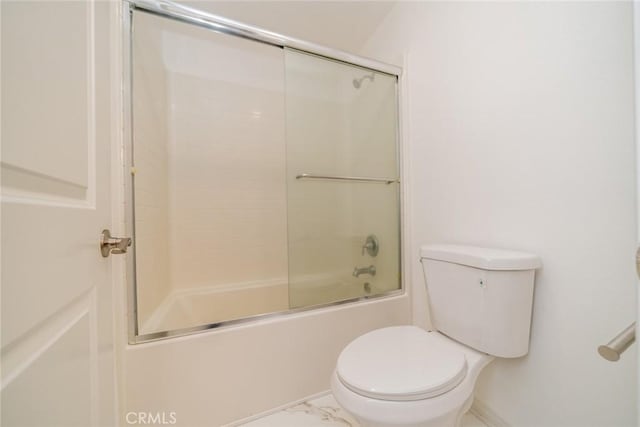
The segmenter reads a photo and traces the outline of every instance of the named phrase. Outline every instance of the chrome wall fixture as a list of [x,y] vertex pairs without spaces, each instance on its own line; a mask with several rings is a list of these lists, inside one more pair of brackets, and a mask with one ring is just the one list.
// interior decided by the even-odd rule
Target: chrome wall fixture
[[[618,361],[622,353],[635,342],[636,330],[636,322],[634,322],[626,328],[605,345],[600,345],[597,350],[600,355],[605,359],[609,361]],[[635,254],[636,268],[637,277],[640,278],[640,247],[638,247]]]
[[373,257],[377,256],[380,248],[380,244],[378,239],[375,235],[371,234],[372,235],[367,236],[365,243],[362,247],[361,255],[364,256],[366,251],[369,256]]
[[609,361],[617,361],[620,359],[620,355],[635,341],[635,336],[636,322],[634,322],[611,340],[608,344],[599,346],[598,349],[598,353],[604,358]]
[[356,267],[354,269],[352,273],[352,276],[357,278],[358,277],[363,274],[366,274],[371,276],[375,276],[376,274],[376,267],[373,265],[368,265],[370,266],[360,268]]
[[363,81],[367,79],[373,82],[375,78],[375,74],[376,73],[372,72],[371,73],[360,78],[354,78],[352,83],[354,87],[354,88],[359,89],[362,85]]
[[[403,70],[396,66],[283,35],[248,25],[167,0],[122,0],[123,5],[122,24],[124,35],[123,53],[124,83],[125,159],[127,172],[133,167],[132,67],[132,35],[134,11],[139,11],[197,26],[214,31],[278,47],[296,50],[332,61],[343,63],[363,68],[367,72],[376,72],[385,74],[399,79]],[[128,336],[130,344],[146,342],[197,333],[226,326],[239,324],[331,306],[398,295],[404,292],[404,283],[400,281],[400,289],[310,307],[290,309],[286,311],[262,314],[249,317],[173,330],[142,334],[139,329],[137,307],[135,251],[131,251],[130,256],[133,262],[127,262],[128,302]],[[400,183],[399,178],[316,175],[303,173],[295,177],[300,180],[321,180],[389,184]],[[126,212],[127,229],[130,235],[135,235],[135,214],[132,202]],[[125,185],[125,196],[127,200],[134,200],[133,188],[135,176],[131,174]],[[129,243],[104,240],[105,244],[117,244],[110,253],[125,253]],[[375,274],[375,268],[367,267],[360,274]],[[396,135],[398,153],[401,141],[398,129]],[[402,221],[400,221],[400,247],[402,247]],[[370,283],[364,283],[365,290],[370,291]],[[402,204],[398,198],[400,218]]]

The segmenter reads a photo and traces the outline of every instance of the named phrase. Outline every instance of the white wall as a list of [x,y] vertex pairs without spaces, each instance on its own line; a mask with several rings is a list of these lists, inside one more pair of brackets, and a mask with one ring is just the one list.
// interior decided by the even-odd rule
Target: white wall
[[[636,239],[635,164],[633,132],[632,27],[631,3],[473,3],[398,3],[362,52],[397,63],[405,51],[408,55],[409,131],[411,135],[414,235],[413,255],[423,243],[452,242],[518,249],[540,254],[545,267],[537,274],[530,354],[523,359],[494,361],[480,377],[476,396],[512,426],[636,426],[636,344],[615,365],[598,357],[595,349],[635,319],[636,284],[633,259]],[[414,261],[414,323],[428,325],[418,262]]]

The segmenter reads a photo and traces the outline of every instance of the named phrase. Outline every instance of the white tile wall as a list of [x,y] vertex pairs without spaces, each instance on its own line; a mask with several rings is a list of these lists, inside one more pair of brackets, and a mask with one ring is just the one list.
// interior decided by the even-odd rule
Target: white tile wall
[[166,73],[161,58],[161,30],[156,24],[158,18],[144,14],[137,14],[134,40],[133,71],[134,146],[135,184],[135,239],[138,303],[138,317],[141,325],[145,323],[170,292],[169,240],[167,231],[169,227],[168,139],[167,134],[167,100]]
[[[138,303],[140,323],[148,328],[177,328],[221,320],[217,308],[206,303],[190,304],[190,316],[168,313],[166,319],[149,318],[157,308],[171,306],[181,293],[209,288],[209,295],[219,295],[215,287],[269,281],[287,282],[287,254],[284,115],[284,73],[281,49],[202,30],[141,13],[136,16],[135,68],[134,72],[135,122],[134,149],[136,172],[136,240]],[[279,292],[259,305],[228,304],[223,311],[230,318],[287,309],[288,293]],[[166,324],[170,319],[182,319],[175,325]],[[193,319],[192,325],[185,325],[188,319]]]
[[170,125],[170,241],[171,281],[174,289],[233,284],[240,282],[283,278],[287,275],[285,157],[284,116],[282,51],[277,48],[181,25],[172,32],[165,32],[165,55],[168,68],[168,88],[170,107],[167,119]]

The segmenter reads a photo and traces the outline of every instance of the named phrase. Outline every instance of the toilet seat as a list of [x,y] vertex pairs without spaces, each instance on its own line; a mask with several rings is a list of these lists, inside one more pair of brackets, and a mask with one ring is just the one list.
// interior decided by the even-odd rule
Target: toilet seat
[[337,377],[344,386],[357,394],[371,398],[392,401],[406,401],[428,399],[446,393],[460,384],[467,374],[467,361],[465,355],[458,347],[438,338],[433,334],[414,326],[399,326],[375,330],[361,336],[352,342],[343,350],[338,359],[336,370]]

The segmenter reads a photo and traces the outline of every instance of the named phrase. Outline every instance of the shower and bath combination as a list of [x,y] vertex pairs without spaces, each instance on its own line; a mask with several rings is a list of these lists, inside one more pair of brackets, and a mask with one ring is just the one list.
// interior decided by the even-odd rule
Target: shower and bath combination
[[[128,226],[134,236],[128,271],[129,340],[131,344],[198,332],[289,313],[402,293],[398,137],[398,82],[399,68],[293,40],[170,2],[131,1],[126,23],[129,40],[126,66],[127,100],[131,113],[127,144],[127,170],[136,170],[126,182],[129,200]],[[345,91],[350,82],[358,93]]]

